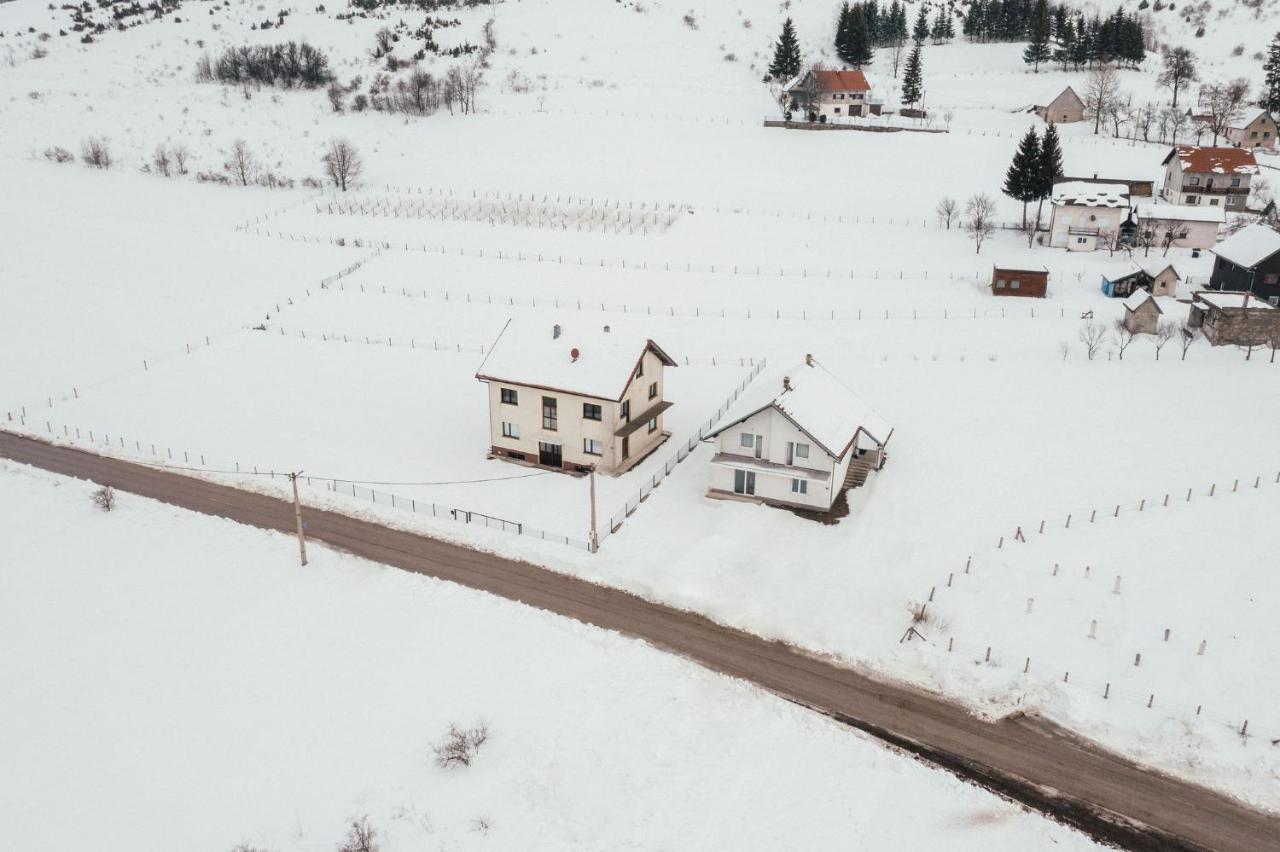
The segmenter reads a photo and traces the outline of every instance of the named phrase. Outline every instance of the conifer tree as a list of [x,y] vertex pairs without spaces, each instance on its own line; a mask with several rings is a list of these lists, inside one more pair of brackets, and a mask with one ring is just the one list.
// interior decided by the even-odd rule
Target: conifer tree
[[1028,43],[1023,53],[1024,64],[1033,64],[1033,73],[1038,73],[1039,64],[1049,61],[1051,54],[1050,46],[1051,28],[1051,19],[1047,0],[1036,0],[1035,4],[1031,13],[1031,19],[1028,28]]
[[868,29],[865,14],[861,7],[853,7],[850,14],[848,43],[850,59],[845,60],[856,67],[860,67],[871,62],[874,54],[870,33]]
[[912,30],[912,37],[914,45],[919,48],[929,36],[930,30],[927,14],[927,6],[922,2]]
[[1026,215],[1028,202],[1039,197],[1041,181],[1040,143],[1034,127],[1030,127],[1021,141],[1007,172],[1002,189],[1003,193],[1013,199],[1023,203],[1022,224],[1025,229],[1027,219]]
[[839,12],[834,45],[838,57],[847,64],[855,64],[850,45],[850,31],[852,12],[848,3],[844,1]]
[[943,29],[943,40],[949,42],[955,38],[955,33],[953,16],[949,8],[944,10]]
[[914,108],[915,104],[921,101],[923,96],[922,65],[921,56],[922,49],[919,44],[912,49],[906,64],[902,86],[901,101],[907,107]]
[[781,34],[776,44],[773,60],[769,68],[769,74],[772,79],[786,81],[799,74],[801,67],[801,54],[792,19],[787,18],[784,22]]
[[946,9],[940,9],[937,14],[930,29],[930,38],[933,44],[941,44],[945,39]]
[[1062,177],[1064,168],[1062,151],[1059,136],[1054,123],[1050,121],[1047,125],[1039,153],[1036,171],[1036,184],[1038,204],[1036,221],[1038,226],[1044,200],[1051,196],[1055,182]]
[[1270,45],[1267,58],[1263,65],[1264,77],[1260,106],[1272,113],[1280,111],[1280,33],[1277,33]]
[[1057,27],[1055,37],[1055,46],[1053,50],[1053,60],[1061,65],[1062,70],[1066,71],[1073,61],[1075,46],[1075,29],[1072,20],[1067,18]]

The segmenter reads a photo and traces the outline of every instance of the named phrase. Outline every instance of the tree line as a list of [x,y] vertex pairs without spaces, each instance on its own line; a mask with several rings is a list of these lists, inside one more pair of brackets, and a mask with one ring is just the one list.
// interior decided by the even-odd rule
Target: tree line
[[249,83],[287,88],[299,87],[312,89],[325,85],[333,79],[328,58],[323,52],[304,41],[300,43],[291,41],[272,45],[228,47],[215,59],[205,52],[196,63],[196,78],[198,82],[219,82],[232,84]]

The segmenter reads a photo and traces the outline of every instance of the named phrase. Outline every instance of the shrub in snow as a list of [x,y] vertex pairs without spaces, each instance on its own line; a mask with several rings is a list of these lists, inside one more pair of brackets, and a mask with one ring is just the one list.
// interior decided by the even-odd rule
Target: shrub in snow
[[63,163],[74,161],[74,155],[64,148],[57,146],[51,146],[43,152],[44,157],[52,162]]
[[114,490],[109,486],[105,486],[95,491],[92,497],[94,504],[103,511],[108,512],[112,511],[115,505],[115,501]]
[[377,841],[377,831],[369,824],[367,816],[350,819],[348,831],[345,841],[338,848],[338,852],[378,852],[380,847]]
[[458,766],[470,766],[479,749],[487,740],[489,734],[486,722],[482,722],[470,730],[462,729],[455,725],[451,725],[444,742],[434,747],[436,764],[442,768],[448,768]]
[[698,29],[698,24],[695,15],[691,12],[690,12],[681,17],[684,24],[691,29]]
[[91,137],[83,142],[81,158],[87,166],[100,169],[109,169],[113,163],[106,139],[102,137]]

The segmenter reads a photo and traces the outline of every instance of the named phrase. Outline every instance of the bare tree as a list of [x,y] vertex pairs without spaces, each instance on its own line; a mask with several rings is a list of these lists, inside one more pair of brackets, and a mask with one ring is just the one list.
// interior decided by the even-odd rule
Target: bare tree
[[888,45],[888,64],[891,66],[892,74],[895,80],[898,78],[900,68],[904,59],[906,42],[902,38],[895,37],[892,42]]
[[1115,69],[1109,65],[1099,65],[1090,74],[1087,80],[1085,93],[1083,98],[1086,116],[1093,119],[1095,136],[1099,133],[1102,121],[1107,117],[1119,94],[1119,81]]
[[112,511],[115,506],[115,497],[114,490],[109,486],[104,486],[95,491],[92,497],[93,501],[96,506],[103,511],[108,512]]
[[437,765],[443,768],[458,766],[470,766],[480,747],[487,741],[489,734],[487,724],[482,722],[470,730],[464,730],[455,725],[451,725],[444,742],[434,747],[435,758]]
[[1116,319],[1113,323],[1113,328],[1115,332],[1119,360],[1123,360],[1124,352],[1134,339],[1136,334],[1132,327],[1122,319]]
[[1158,84],[1172,92],[1171,110],[1177,111],[1179,93],[1191,82],[1197,79],[1196,59],[1194,53],[1186,47],[1166,47],[1162,52],[1163,69],[1157,79]]
[[959,212],[958,204],[956,200],[948,196],[944,196],[938,203],[935,209],[939,223],[945,225],[946,229],[950,230],[952,224]]
[[338,847],[338,852],[378,852],[380,848],[377,838],[377,832],[369,823],[367,816],[361,816],[350,820],[347,835],[344,842]]
[[1105,327],[1092,319],[1085,319],[1078,333],[1078,339],[1085,345],[1088,359],[1093,361],[1099,349],[1107,339],[1107,332]]
[[943,113],[942,118],[945,126],[948,132],[954,119],[954,112],[949,109]]
[[167,148],[162,144],[156,146],[156,148],[153,154],[152,161],[156,172],[165,177],[171,176],[172,170],[172,160]]
[[978,193],[968,199],[965,205],[962,227],[965,231],[975,242],[975,253],[980,253],[983,242],[994,232],[994,223],[995,203],[992,198],[984,193]]
[[344,110],[344,103],[347,92],[346,89],[335,80],[329,83],[326,92],[331,108],[334,113],[342,113]]
[[1239,78],[1223,83],[1217,83],[1204,87],[1201,91],[1201,106],[1207,118],[1206,127],[1213,135],[1213,145],[1217,145],[1220,136],[1225,136],[1230,126],[1240,117],[1242,108],[1248,96],[1249,82],[1243,78]]
[[253,180],[258,168],[257,161],[244,140],[235,140],[227,160],[224,164],[224,169],[237,181],[243,186],[248,186]]
[[329,147],[322,160],[328,176],[341,191],[347,191],[348,187],[356,181],[363,170],[363,162],[355,148],[346,139],[335,139],[330,141]]
[[103,137],[90,137],[82,143],[82,150],[81,157],[85,164],[91,167],[105,170],[110,169],[113,163],[107,140]]
[[176,143],[171,148],[172,158],[178,175],[186,175],[188,172],[187,164],[189,157],[189,152],[185,145],[181,143]]
[[1161,349],[1178,334],[1178,326],[1173,320],[1160,320],[1157,325],[1156,331],[1154,337],[1154,343],[1156,356],[1156,360],[1159,360]]
[[1270,349],[1270,363],[1275,363],[1277,350],[1280,350],[1280,328],[1273,325],[1268,334],[1267,343]]
[[1200,329],[1192,326],[1184,322],[1180,329],[1181,335],[1180,343],[1181,347],[1181,360],[1185,360],[1188,351],[1200,336]]
[[819,120],[822,90],[819,80],[819,73],[822,69],[820,65],[814,65],[806,73],[792,90],[792,109],[799,109],[806,120],[813,121]]

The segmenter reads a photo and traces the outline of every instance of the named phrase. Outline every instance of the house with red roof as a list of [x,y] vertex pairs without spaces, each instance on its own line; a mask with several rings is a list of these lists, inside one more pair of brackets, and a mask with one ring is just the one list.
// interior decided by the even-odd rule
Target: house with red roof
[[788,109],[800,113],[811,120],[826,120],[877,115],[881,114],[881,103],[873,94],[872,86],[860,69],[838,71],[813,69],[789,82],[785,88],[788,99]]
[[1252,177],[1260,172],[1251,150],[1245,148],[1178,145],[1171,150],[1164,160],[1165,176],[1162,197],[1171,204],[1220,207],[1229,212],[1245,212]]

